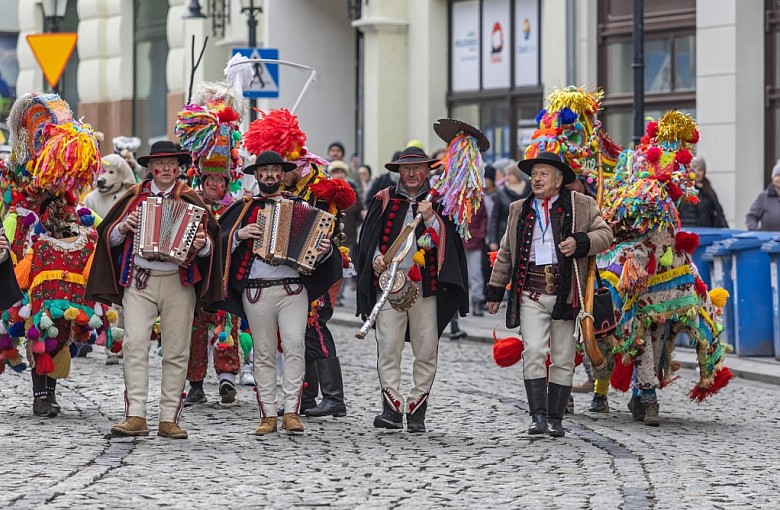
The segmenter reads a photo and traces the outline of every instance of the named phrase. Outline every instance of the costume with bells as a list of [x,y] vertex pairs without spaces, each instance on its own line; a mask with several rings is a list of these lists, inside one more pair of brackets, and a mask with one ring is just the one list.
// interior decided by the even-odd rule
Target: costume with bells
[[[20,288],[26,292],[24,299],[2,313],[2,356],[16,368],[21,366],[13,360],[13,349],[26,339],[27,358],[34,370],[32,376],[34,397],[33,410],[35,414],[55,417],[60,410],[55,393],[57,379],[69,377],[71,357],[77,353],[79,344],[94,343],[121,348],[122,331],[110,325],[117,319],[104,306],[85,297],[85,288],[91,265],[97,236],[94,226],[95,218],[89,209],[77,206],[74,195],[91,184],[100,166],[100,153],[91,126],[73,120],[66,103],[54,95],[42,96],[34,93],[22,97],[14,121],[26,124],[14,124],[13,161],[20,174],[28,173],[25,185],[18,191],[34,198],[35,208],[23,217],[21,229],[15,217],[17,231],[27,229],[28,233],[14,237],[19,241],[17,247],[25,250],[23,258],[18,260],[15,271]],[[48,106],[53,106],[59,115],[52,115]],[[39,136],[32,145],[26,144],[35,136]],[[42,117],[50,121],[41,128]]]
[[[605,286],[610,290],[618,319],[617,330],[610,343],[615,367],[611,377],[613,387],[626,392],[633,376],[635,383],[634,393],[629,406],[635,419],[650,425],[659,425],[656,388],[662,388],[675,380],[673,359],[675,338],[681,332],[687,334],[697,353],[700,379],[688,395],[698,403],[727,385],[733,374],[724,365],[725,355],[730,349],[722,337],[722,308],[729,294],[723,289],[708,290],[692,260],[692,254],[699,242],[697,235],[680,231],[677,205],[680,201],[695,203],[697,193],[691,168],[692,152],[699,136],[695,120],[679,111],[669,111],[657,122],[648,123],[646,134],[634,150],[624,151],[620,156],[615,177],[608,185],[603,206],[603,215],[615,232],[617,245],[599,256],[598,263]],[[602,382],[610,374],[599,374]]]
[[[207,208],[196,192],[177,179],[167,190],[158,189],[153,179],[146,179],[132,188],[116,202],[98,229],[99,239],[87,290],[88,297],[105,303],[123,305],[125,318],[124,365],[126,421],[112,427],[112,433],[120,435],[148,435],[146,416],[148,392],[148,361],[149,341],[155,321],[159,315],[163,349],[159,436],[185,438],[188,434],[177,425],[181,407],[181,397],[186,378],[191,327],[195,309],[222,300],[220,261],[219,227],[208,208],[204,218],[206,243],[200,251],[191,250],[187,260],[180,267],[173,263],[149,260],[134,253],[135,236],[129,231],[121,233],[120,224],[150,196],[159,195]],[[138,162],[145,166],[153,158],[177,158],[180,164],[187,164],[191,157],[169,140],[154,142],[148,156],[139,157]]]
[[[201,84],[196,90],[192,104],[187,105],[178,115],[175,131],[183,148],[190,151],[192,157],[193,185],[203,201],[217,220],[233,201],[232,191],[241,190],[241,159],[238,153],[241,139],[240,130],[240,102],[227,84],[206,82]],[[249,335],[240,331],[240,319],[224,312],[211,313],[198,309],[193,320],[187,379],[190,383],[190,389],[184,401],[185,406],[206,402],[203,384],[207,371],[209,352],[213,347],[213,362],[220,382],[219,391],[222,404],[234,403],[236,394],[235,377],[241,367],[239,356],[239,334]],[[224,179],[225,188],[223,196],[211,199],[204,190],[206,179]]]
[[[400,167],[407,164],[442,165],[444,172],[433,194],[440,199],[433,203],[432,217],[427,221],[419,221],[411,235],[414,246],[405,254],[393,254],[400,259],[398,270],[407,280],[403,287],[412,286],[416,298],[395,308],[389,300],[376,314],[377,365],[380,382],[383,412],[374,419],[375,428],[403,429],[403,413],[407,414],[407,428],[410,433],[425,432],[425,416],[437,366],[439,338],[456,312],[463,316],[468,312],[468,275],[466,258],[461,237],[468,238],[468,223],[481,202],[484,181],[481,172],[481,153],[490,146],[482,133],[467,124],[450,119],[442,119],[433,128],[449,146],[442,161],[432,160],[418,147],[408,147],[398,159],[385,165],[390,172],[399,172]],[[411,196],[401,183],[393,187],[383,189],[369,200],[368,209],[358,242],[357,269],[357,314],[365,319],[370,316],[380,295],[379,276],[374,272],[373,261],[379,256],[385,256],[406,225],[410,225],[417,215],[418,202],[425,200],[430,190],[426,174],[422,187]],[[406,339],[411,342],[414,358],[412,374],[413,386],[405,398],[401,392],[401,357]]]
[[[342,258],[345,275],[353,269],[349,256],[349,248],[341,245],[345,236],[341,234],[343,213],[354,204],[356,197],[354,190],[344,180],[330,179],[323,170],[329,163],[305,148],[306,136],[299,126],[297,117],[283,108],[260,114],[261,118],[253,122],[244,137],[247,150],[255,155],[270,149],[277,152],[297,166],[295,171],[301,175],[294,184],[283,183],[282,190],[301,198],[311,205],[326,211],[336,217],[332,239]],[[342,371],[332,334],[327,324],[333,314],[333,305],[343,282],[341,277],[327,292],[311,300],[305,337],[306,371],[304,389],[301,400],[301,413],[313,417],[334,416],[345,416],[347,411],[344,399]],[[323,399],[318,405],[315,399],[321,389]]]

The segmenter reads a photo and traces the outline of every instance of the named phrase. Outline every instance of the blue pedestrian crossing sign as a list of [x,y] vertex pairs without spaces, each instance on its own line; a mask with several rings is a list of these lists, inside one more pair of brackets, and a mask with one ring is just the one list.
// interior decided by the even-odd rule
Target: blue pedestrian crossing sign
[[[265,98],[279,98],[279,64],[270,62],[258,62],[250,64],[252,69],[251,80],[247,83],[243,83],[243,96],[250,99]],[[231,55],[239,54],[251,59],[269,59],[278,60],[279,51],[275,48],[233,48]]]

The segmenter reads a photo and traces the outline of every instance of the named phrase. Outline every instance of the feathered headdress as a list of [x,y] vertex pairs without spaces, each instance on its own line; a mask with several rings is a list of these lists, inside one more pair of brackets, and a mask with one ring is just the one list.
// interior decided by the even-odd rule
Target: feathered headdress
[[207,175],[222,175],[231,182],[231,192],[238,182],[239,187],[241,160],[239,153],[241,138],[239,129],[241,120],[240,109],[240,102],[233,89],[224,83],[205,82],[199,85],[192,102],[178,113],[175,131],[183,148],[191,152],[194,167],[199,179],[203,179]]
[[698,203],[697,191],[694,185],[694,174],[689,167],[693,157],[691,152],[699,139],[699,132],[695,121],[691,116],[678,111],[669,111],[657,122],[649,122],[644,136],[634,150],[626,150],[620,155],[615,176],[605,194],[603,212],[605,220],[612,224],[622,222],[637,233],[678,226],[679,220],[677,205],[680,201]]

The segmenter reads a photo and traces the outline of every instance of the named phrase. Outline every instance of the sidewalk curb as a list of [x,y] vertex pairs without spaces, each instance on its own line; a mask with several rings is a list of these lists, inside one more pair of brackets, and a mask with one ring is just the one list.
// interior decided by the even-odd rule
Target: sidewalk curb
[[[780,385],[780,364],[776,363],[773,359],[765,360],[739,357],[735,355],[729,355],[726,359],[726,365],[732,372],[734,376],[748,380],[776,385]],[[676,359],[683,368],[694,370],[698,369],[696,354],[693,348],[677,346],[676,351]],[[363,324],[357,317],[350,318],[346,312],[336,312],[329,322],[336,325],[352,327],[357,331]],[[467,341],[480,343],[493,344],[493,337],[482,334],[470,335],[459,341]]]

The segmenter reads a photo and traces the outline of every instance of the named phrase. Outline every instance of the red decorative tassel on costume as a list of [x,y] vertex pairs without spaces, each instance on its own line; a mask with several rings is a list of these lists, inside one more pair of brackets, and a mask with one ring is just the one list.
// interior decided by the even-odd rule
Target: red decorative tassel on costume
[[490,267],[494,266],[497,259],[497,255],[498,251],[491,251],[489,252],[488,252]]
[[113,341],[111,346],[110,349],[111,352],[117,354],[122,350],[123,341],[119,340],[119,341],[114,340],[116,341]]
[[35,356],[36,366],[36,373],[39,375],[46,375],[54,371],[54,363],[51,357],[48,353],[44,353]]
[[410,280],[414,282],[418,282],[421,281],[421,274],[418,266],[417,265],[413,265],[411,269],[408,272],[408,276]]
[[492,335],[494,339],[493,354],[494,360],[498,366],[505,367],[512,366],[519,362],[522,357],[524,347],[523,342],[520,338],[514,337],[507,337],[500,339],[496,338],[495,327]]
[[632,358],[629,364],[625,364],[619,357],[615,362],[615,366],[610,381],[610,385],[615,389],[622,392],[626,392],[630,387],[633,370],[635,364]]
[[709,291],[705,282],[699,278],[695,278],[695,289],[697,293],[700,296],[704,296]]
[[323,179],[310,185],[309,188],[316,197],[341,210],[345,210],[352,206],[356,200],[356,194],[348,182],[340,179]]
[[703,388],[698,385],[693,388],[688,394],[689,398],[697,403],[701,403],[709,397],[719,392],[722,388],[726,387],[733,377],[733,374],[729,368],[724,367],[716,371],[715,378],[712,385],[707,388]]
[[700,241],[698,234],[679,231],[675,237],[676,241],[675,248],[679,251],[683,251],[692,254],[699,245]]
[[577,351],[575,357],[575,367],[579,366],[583,363],[584,359],[584,352],[582,351]]

